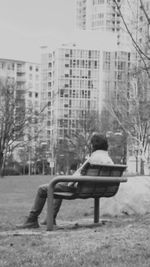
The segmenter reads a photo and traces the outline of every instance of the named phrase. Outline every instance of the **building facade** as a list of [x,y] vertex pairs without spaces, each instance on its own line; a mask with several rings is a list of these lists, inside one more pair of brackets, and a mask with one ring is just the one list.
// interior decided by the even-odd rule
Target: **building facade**
[[100,35],[100,31],[113,32],[117,37],[117,45],[119,46],[123,46],[128,45],[129,41],[129,37],[126,31],[126,29],[122,20],[121,15],[117,8],[119,8],[125,19],[125,21],[129,22],[129,19],[131,11],[129,6],[128,5],[127,1],[123,0],[124,1],[116,0],[116,4],[114,0],[76,0],[76,23],[77,29],[82,30],[87,30],[98,31]]
[[145,15],[145,11],[149,15],[150,7],[150,1],[148,0],[141,1],[137,0],[132,0],[128,1],[124,0],[76,0],[76,25],[77,29],[81,30],[85,30],[113,32],[117,37],[117,45],[123,48],[128,46],[133,49],[133,43],[131,37],[129,33],[131,34],[135,42],[139,42],[142,46],[145,41],[145,36],[147,36],[149,25],[148,16]]
[[118,85],[118,83],[123,84],[125,90],[127,90],[127,85],[128,71],[130,59],[130,53],[122,51],[112,51],[80,47],[74,44],[69,44],[67,45],[63,45],[51,52],[44,50],[42,51],[41,74],[42,72],[41,81],[41,90],[42,95],[41,100],[42,106],[45,107],[45,125],[42,138],[46,141],[52,154],[54,147],[58,142],[61,143],[67,136],[70,137],[78,131],[81,131],[81,123],[93,112],[100,114],[104,104],[114,95],[116,99],[121,89]]
[[76,131],[80,130],[82,123],[86,116],[92,112],[99,110],[101,105],[100,102],[101,97],[99,88],[100,86],[100,53],[98,50],[93,50],[81,49],[73,45],[63,45],[52,52],[45,54],[43,53],[41,66],[42,76],[42,94],[41,101],[43,107],[47,105],[45,110],[46,114],[45,119],[46,131],[43,132],[43,139],[51,146],[51,150],[53,150],[53,146],[59,141],[60,142],[67,136],[71,137]]
[[18,60],[6,59],[0,58],[0,78],[8,78],[15,82],[16,86],[16,93],[19,99],[19,95],[20,95],[20,99],[22,99],[26,108],[32,106],[38,110],[39,112],[40,104],[39,106],[40,100],[40,78],[41,80],[40,71],[40,64],[22,61]]

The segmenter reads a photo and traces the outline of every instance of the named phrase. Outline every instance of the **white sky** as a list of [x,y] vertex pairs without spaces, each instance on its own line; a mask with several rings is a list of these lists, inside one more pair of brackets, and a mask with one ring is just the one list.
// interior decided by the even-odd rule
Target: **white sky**
[[59,41],[60,42],[64,42],[71,35],[75,28],[75,0],[0,0],[0,58],[7,58],[30,61],[36,62],[40,62],[40,46],[45,45],[52,46]]

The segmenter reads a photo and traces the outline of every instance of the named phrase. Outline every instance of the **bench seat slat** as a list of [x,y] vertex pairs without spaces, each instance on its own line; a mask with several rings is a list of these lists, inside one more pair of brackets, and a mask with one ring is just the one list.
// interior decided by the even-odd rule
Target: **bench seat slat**
[[87,188],[86,185],[76,190],[78,191],[74,192],[54,192],[54,196],[55,198],[70,199],[76,199],[81,198],[79,199],[92,198],[109,197],[110,197],[114,196],[117,192],[119,188],[120,183],[110,185],[106,184],[101,185],[97,186],[97,183],[95,187],[95,183],[91,183],[91,187],[89,183]]

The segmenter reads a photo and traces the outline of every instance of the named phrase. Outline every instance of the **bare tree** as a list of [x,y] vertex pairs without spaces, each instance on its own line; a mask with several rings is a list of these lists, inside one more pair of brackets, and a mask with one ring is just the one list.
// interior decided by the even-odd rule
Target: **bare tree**
[[33,113],[32,109],[27,109],[25,103],[25,93],[26,93],[25,89],[21,89],[17,88],[16,84],[13,79],[7,78],[5,79],[1,79],[0,82],[0,174],[2,175],[5,163],[6,157],[10,152],[18,146],[22,145],[25,141],[24,136],[26,135],[29,128],[29,125],[34,124],[36,123],[35,118],[35,113]]
[[7,78],[6,80],[0,80],[0,168],[1,174],[4,167],[5,159],[5,158],[12,145],[15,140],[19,140],[23,134],[23,129],[25,126],[25,112],[24,105],[20,106],[18,104],[18,96],[16,96],[16,87],[15,83],[11,80]]
[[[150,131],[150,100],[149,102],[144,98],[142,97],[142,93],[144,88],[141,91],[141,82],[144,87],[144,80],[143,82],[140,78],[137,82],[136,78],[132,84],[131,82],[130,95],[127,95],[123,89],[120,93],[119,98],[120,99],[116,99],[109,101],[106,107],[109,112],[111,117],[112,117],[112,121],[115,121],[120,129],[128,139],[128,146],[131,151],[136,155],[137,151],[140,156],[140,173],[144,175],[144,161],[148,156],[147,151],[148,153],[148,142]],[[139,87],[141,94],[137,92]]]
[[[137,53],[145,66],[146,68],[146,59],[150,61],[150,57],[148,53],[148,48],[150,48],[150,43],[149,45],[150,37],[149,27],[150,23],[150,18],[149,14],[150,8],[148,1],[146,0],[129,1],[121,1],[113,0],[114,3],[116,7],[116,11],[119,16],[120,16],[124,26],[124,29],[121,30],[125,30],[130,37],[133,45]],[[123,3],[126,2],[126,7],[127,9],[127,6],[130,11],[130,18],[127,19],[121,7],[125,4]],[[142,29],[141,31],[141,27],[143,27]],[[141,38],[142,36],[142,40],[141,42]]]
[[71,165],[73,165],[76,161],[76,165],[83,163],[87,155],[89,155],[91,151],[90,150],[90,138],[92,133],[98,131],[100,131],[100,118],[98,112],[93,111],[89,111],[83,110],[85,111],[81,111],[81,113],[76,122],[78,126],[75,131],[74,130],[71,134],[67,134],[61,142],[57,144],[56,151],[57,162],[61,165],[61,161],[63,166],[66,166],[66,169],[68,173],[68,171]]
[[[133,150],[135,150],[135,154],[139,153],[141,156],[141,165],[140,172],[144,174],[144,164],[143,157],[148,156],[147,152],[148,148],[148,143],[150,131],[150,90],[149,86],[150,82],[150,14],[150,5],[149,1],[145,0],[129,1],[120,1],[114,0],[113,2],[116,8],[117,16],[120,16],[124,29],[119,30],[125,31],[128,35],[131,41],[132,45],[131,51],[132,57],[134,54],[134,60],[132,63],[132,67],[130,70],[130,83],[131,83],[128,94],[120,95],[118,99],[119,101],[115,102],[115,106],[109,102],[109,109],[111,113],[120,126],[126,134],[128,138],[129,143],[133,145]],[[126,8],[130,9],[130,18],[123,12],[124,4],[126,4]],[[122,92],[126,89],[122,88]]]

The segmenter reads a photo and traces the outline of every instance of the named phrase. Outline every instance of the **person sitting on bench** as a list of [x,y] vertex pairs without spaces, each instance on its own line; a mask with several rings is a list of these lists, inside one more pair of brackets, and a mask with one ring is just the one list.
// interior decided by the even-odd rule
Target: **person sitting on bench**
[[[73,175],[82,175],[82,172],[86,170],[86,165],[92,164],[99,165],[104,164],[108,164],[112,165],[113,161],[112,160],[108,154],[108,144],[107,140],[105,136],[98,133],[93,133],[90,140],[91,144],[91,154],[89,157],[77,171],[75,171]],[[23,224],[18,226],[18,228],[37,228],[39,227],[38,218],[42,211],[46,201],[47,197],[48,188],[49,184],[43,184],[45,185],[40,185],[37,191],[37,192],[34,203],[29,214],[29,215],[26,220]],[[56,192],[75,192],[77,185],[77,183],[71,183],[63,182],[56,184],[54,191]],[[56,217],[58,213],[61,206],[62,200],[63,199],[54,199],[54,224],[56,224]]]

